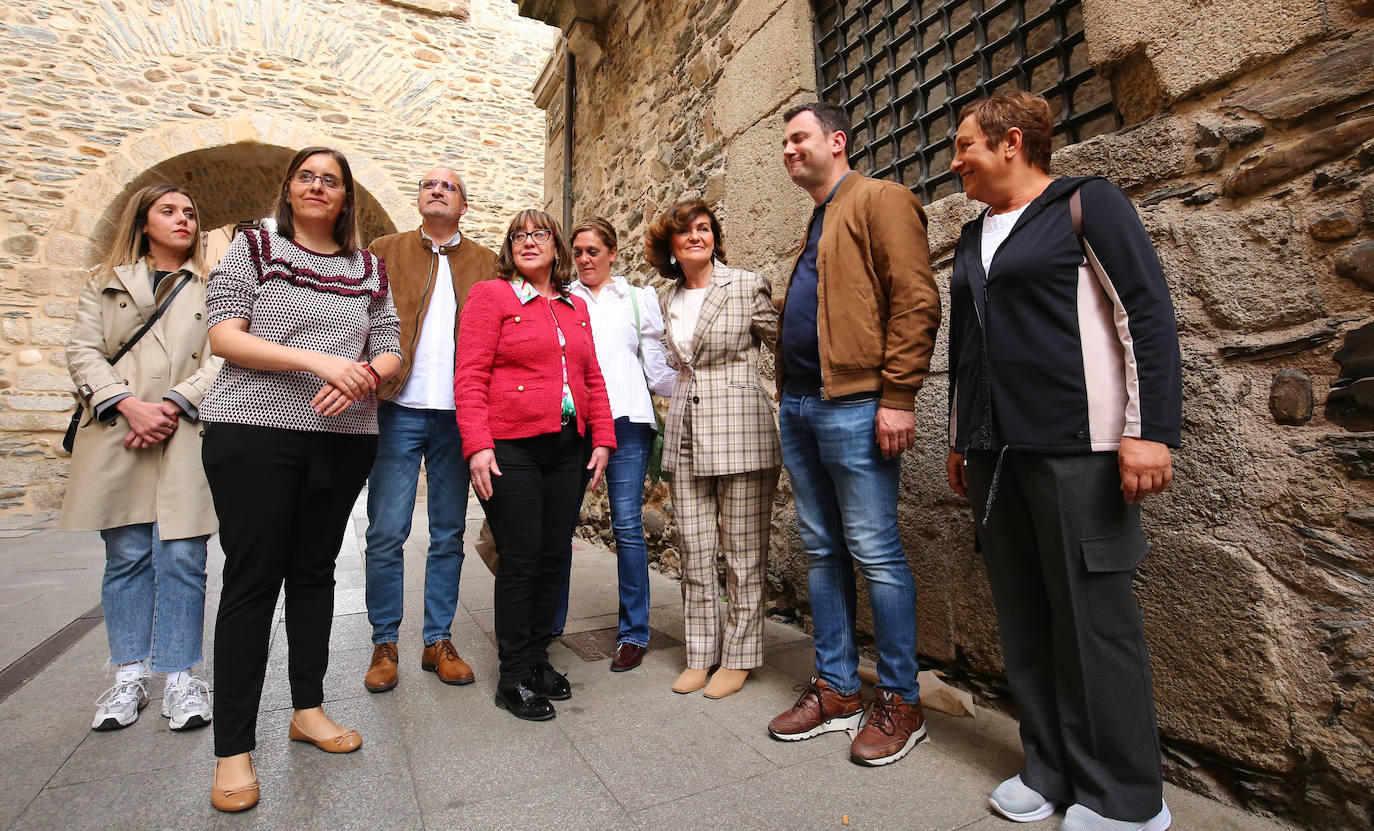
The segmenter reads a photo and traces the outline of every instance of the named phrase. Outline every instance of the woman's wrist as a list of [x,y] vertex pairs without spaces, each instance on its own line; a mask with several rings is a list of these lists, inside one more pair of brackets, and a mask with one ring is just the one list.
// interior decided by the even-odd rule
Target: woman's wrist
[[382,382],[382,378],[371,364],[370,362],[364,362],[363,365],[374,378],[374,382],[379,386]]

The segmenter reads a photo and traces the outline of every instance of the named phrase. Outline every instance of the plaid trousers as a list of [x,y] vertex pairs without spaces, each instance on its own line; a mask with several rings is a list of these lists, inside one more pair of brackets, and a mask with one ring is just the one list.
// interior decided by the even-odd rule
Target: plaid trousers
[[[690,424],[685,422],[681,458],[669,485],[681,546],[687,668],[707,669],[716,664],[728,669],[753,669],[763,662],[763,594],[774,496],[781,469],[777,467],[713,476],[692,476]],[[719,593],[716,564],[717,549],[725,554],[727,617],[721,632],[717,600]]]

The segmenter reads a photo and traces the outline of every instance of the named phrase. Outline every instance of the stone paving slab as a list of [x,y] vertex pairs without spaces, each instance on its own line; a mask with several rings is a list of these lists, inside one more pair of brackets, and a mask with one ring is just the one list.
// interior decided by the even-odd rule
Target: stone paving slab
[[[929,738],[900,763],[875,770],[848,762],[848,739],[840,733],[796,743],[775,742],[765,734],[766,720],[789,704],[813,667],[811,639],[795,628],[767,623],[765,660],[740,693],[717,702],[670,689],[686,658],[681,643],[654,644],[640,669],[610,674],[605,660],[585,661],[556,641],[550,659],[568,675],[574,694],[552,722],[534,724],[513,719],[492,704],[498,658],[491,630],[493,578],[471,548],[482,518],[478,504],[470,505],[466,561],[452,639],[477,676],[475,684],[449,687],[419,668],[426,519],[421,502],[407,547],[405,609],[400,635],[400,683],[395,690],[373,696],[360,683],[371,655],[371,628],[365,612],[362,539],[367,520],[361,500],[340,555],[326,699],[331,716],[361,732],[365,746],[353,755],[333,756],[285,738],[291,713],[283,609],[277,608],[254,759],[262,782],[262,804],[243,815],[221,815],[207,804],[213,762],[211,729],[173,734],[159,714],[162,680],[154,678],[151,702],[136,725],[110,734],[88,730],[94,699],[108,685],[104,626],[98,626],[0,705],[0,727],[8,738],[0,751],[0,828],[418,829],[485,828],[631,829],[797,829],[848,828],[1007,831],[1018,827],[987,813],[986,793],[1021,764],[1015,722],[981,708],[973,719],[928,714]],[[98,535],[37,531],[0,538],[0,625],[23,636],[0,652],[0,663],[10,662],[98,602],[103,550]],[[573,593],[567,632],[586,632],[615,626],[615,559],[604,549],[579,541],[574,550]],[[1177,830],[1255,831],[1287,827],[1166,786]],[[674,637],[683,632],[679,585],[651,571],[651,626]],[[215,540],[210,551],[206,652],[210,656],[223,556]],[[1056,818],[1022,827],[1056,829]]]

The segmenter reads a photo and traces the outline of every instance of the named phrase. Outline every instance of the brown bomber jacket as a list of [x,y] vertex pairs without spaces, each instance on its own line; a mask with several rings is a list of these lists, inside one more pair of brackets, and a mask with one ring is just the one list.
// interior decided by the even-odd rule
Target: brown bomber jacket
[[[865,392],[879,392],[882,406],[912,411],[915,397],[927,376],[941,317],[939,294],[930,268],[925,213],[918,198],[904,186],[851,172],[839,186],[827,206],[817,254],[817,309],[823,397],[828,399]],[[785,378],[784,360],[776,361],[777,388],[781,394]],[[811,231],[808,223],[802,245]],[[779,308],[785,308],[785,293]],[[780,313],[779,332],[784,324]]]
[[[433,291],[439,257],[418,229],[381,237],[372,242],[368,249],[376,256],[384,260],[392,297],[400,322],[400,341],[403,353],[401,366],[395,375],[378,389],[379,400],[392,400],[404,386],[411,371],[415,348]],[[496,254],[464,234],[456,248],[447,252],[457,303],[454,338],[457,343],[457,326],[468,291],[478,281],[495,276]]]

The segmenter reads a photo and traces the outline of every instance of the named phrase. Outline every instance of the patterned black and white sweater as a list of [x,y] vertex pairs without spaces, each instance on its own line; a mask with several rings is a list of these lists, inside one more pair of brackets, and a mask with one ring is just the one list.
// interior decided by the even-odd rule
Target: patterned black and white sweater
[[[249,320],[248,332],[270,342],[357,360],[371,360],[385,353],[400,355],[398,320],[388,289],[384,263],[363,249],[349,256],[315,253],[275,233],[263,230],[248,230],[238,234],[211,275],[207,291],[208,327],[235,317]],[[337,416],[319,416],[309,404],[324,382],[309,372],[272,372],[244,368],[227,360],[199,409],[203,421],[254,425],[306,431],[363,434],[377,434],[375,395],[361,400]]]

